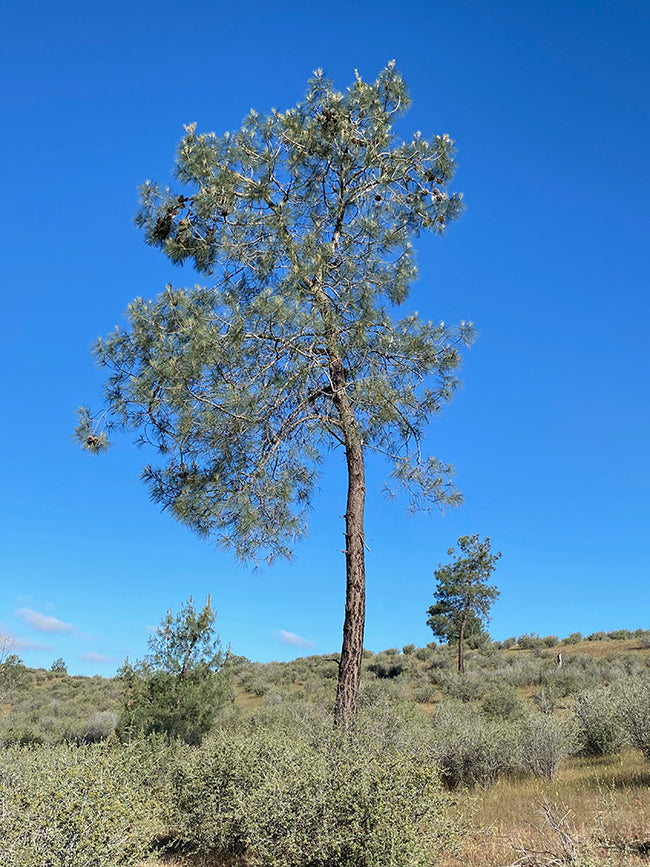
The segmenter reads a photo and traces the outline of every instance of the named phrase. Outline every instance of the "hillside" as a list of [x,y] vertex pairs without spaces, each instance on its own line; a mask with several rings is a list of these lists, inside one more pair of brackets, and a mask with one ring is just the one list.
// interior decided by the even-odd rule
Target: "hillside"
[[[337,671],[336,655],[302,657],[291,662],[256,663],[237,656],[230,659],[231,699],[202,744],[185,744],[158,735],[117,737],[115,732],[122,708],[120,680],[25,668],[15,660],[0,667],[1,707],[0,832],[8,848],[0,852],[0,867],[42,867],[43,852],[61,852],[51,863],[137,865],[143,862],[190,867],[252,864],[270,867],[306,867],[317,863],[369,867],[502,867],[506,864],[522,867],[614,867],[649,864],[650,826],[650,631],[621,631],[584,637],[576,633],[562,640],[526,635],[499,644],[487,640],[467,651],[465,676],[457,674],[455,648],[433,644],[364,654],[359,716],[352,732],[335,731],[331,718]],[[331,855],[345,838],[349,856]],[[78,859],[67,860],[71,845],[80,849]]]

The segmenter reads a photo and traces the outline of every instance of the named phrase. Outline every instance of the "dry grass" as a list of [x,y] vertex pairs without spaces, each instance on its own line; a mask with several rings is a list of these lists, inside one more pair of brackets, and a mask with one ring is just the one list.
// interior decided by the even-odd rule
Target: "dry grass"
[[[629,751],[617,756],[586,760],[576,759],[566,760],[555,781],[545,782],[528,778],[517,780],[501,780],[488,791],[475,791],[461,795],[454,808],[466,834],[459,853],[445,857],[442,863],[446,867],[497,867],[516,863],[523,849],[538,850],[543,842],[539,831],[550,831],[542,810],[546,803],[558,817],[568,811],[567,823],[581,851],[592,855],[593,865],[650,865],[650,768],[640,753]],[[557,860],[557,864],[573,862]]]
[[[565,657],[578,654],[589,656],[595,659],[601,659],[608,656],[631,653],[638,653],[641,657],[650,656],[650,647],[645,646],[639,637],[629,639],[590,641],[586,640],[570,645],[559,644],[551,648],[541,648],[541,655],[553,659],[559,651]],[[513,647],[501,652],[511,655],[535,655],[535,650],[523,650],[517,647]]]

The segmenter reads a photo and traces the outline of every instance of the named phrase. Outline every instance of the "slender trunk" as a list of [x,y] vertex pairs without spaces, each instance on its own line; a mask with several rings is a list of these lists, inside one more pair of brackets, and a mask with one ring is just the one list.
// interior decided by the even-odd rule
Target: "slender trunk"
[[365,623],[365,571],[364,526],[365,480],[362,443],[358,441],[346,448],[348,475],[348,488],[345,537],[346,541],[345,555],[346,561],[346,594],[345,615],[335,710],[336,724],[349,724],[357,709]]
[[464,636],[468,615],[465,614],[461,622],[461,627],[459,635],[458,658],[458,669],[459,673],[464,674]]
[[353,409],[346,391],[345,373],[342,361],[338,353],[332,353],[329,360],[334,402],[338,411],[345,443],[348,483],[345,527],[346,593],[345,614],[335,709],[335,720],[338,725],[348,725],[357,711],[365,622],[365,546],[364,533],[365,477],[363,445]]
[[365,477],[363,443],[351,401],[347,391],[346,375],[340,348],[338,331],[327,296],[323,291],[320,280],[315,280],[310,286],[320,310],[323,320],[332,398],[337,411],[346,454],[348,487],[345,520],[346,597],[342,647],[339,669],[335,710],[335,724],[345,726],[350,724],[357,710],[365,624],[365,541],[364,537]]

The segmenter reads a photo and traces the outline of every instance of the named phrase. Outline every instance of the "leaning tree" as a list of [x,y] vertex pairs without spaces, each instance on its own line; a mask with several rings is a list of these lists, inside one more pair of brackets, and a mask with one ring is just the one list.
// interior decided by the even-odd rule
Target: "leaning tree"
[[85,448],[96,453],[108,445],[111,426],[135,432],[159,453],[158,464],[145,467],[143,476],[155,501],[197,532],[230,547],[241,560],[287,556],[306,530],[306,516],[324,455],[340,447],[347,465],[347,503],[345,515],[346,604],[336,706],[336,720],[347,721],[356,710],[365,618],[364,504],[366,491],[364,457],[370,449],[389,459],[392,479],[406,490],[413,509],[460,502],[448,466],[420,451],[426,423],[454,393],[461,346],[472,342],[472,324],[464,321],[457,328],[421,320],[416,312],[395,319],[389,310],[403,303],[417,275],[412,242],[424,229],[440,234],[462,211],[462,196],[447,190],[454,171],[453,142],[447,134],[398,141],[391,127],[409,105],[406,85],[392,62],[369,84],[358,76],[346,93],[337,92],[319,70],[310,82],[304,101],[288,111],[259,115],[252,110],[237,133],[199,134],[191,123],[179,146],[176,165],[177,190],[145,182],[136,221],[148,244],[159,247],[174,264],[190,262],[210,285],[184,289],[169,286],[155,301],[136,299],[128,308],[128,325],[95,344],[97,362],[108,370],[103,413],[81,409],[77,434]]

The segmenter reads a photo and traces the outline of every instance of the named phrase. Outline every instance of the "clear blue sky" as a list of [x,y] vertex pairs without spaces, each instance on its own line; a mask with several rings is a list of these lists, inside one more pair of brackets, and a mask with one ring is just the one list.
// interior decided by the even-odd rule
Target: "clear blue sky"
[[184,122],[220,133],[237,127],[249,109],[288,108],[301,98],[312,70],[321,66],[341,89],[353,81],[355,68],[370,79],[393,57],[409,83],[414,107],[401,123],[404,132],[448,133],[457,141],[459,168],[454,188],[464,191],[469,209],[443,240],[423,237],[419,244],[420,280],[407,304],[433,320],[473,319],[481,334],[462,367],[463,389],[429,431],[428,448],[454,465],[466,505],[452,512],[412,518],[379,496],[382,467],[373,467],[369,477],[367,646],[373,650],[432,640],[425,613],[432,601],[434,568],[461,533],[488,535],[503,555],[494,578],[501,591],[490,628],[495,639],[532,630],[544,635],[650,625],[648,498],[650,487],[648,383],[650,371],[648,330],[650,7],[646,2],[480,0],[445,3],[332,2],[315,6],[296,2],[224,4],[218,0],[93,3],[7,2],[0,11],[2,134],[1,283],[2,461],[0,629],[15,636],[19,653],[28,664],[46,666],[62,655],[72,673],[112,674],[124,658],[144,655],[149,628],[190,595],[214,597],[222,640],[239,653],[261,661],[340,650],[344,588],[342,524],[344,489],[340,454],[330,460],[314,509],[311,537],[296,549],[295,561],[252,574],[157,510],[137,476],[150,457],[125,438],[104,458],[83,455],[70,437],[78,404],[98,405],[102,378],[88,354],[91,341],[114,328],[132,297],[157,295],[167,282],[193,284],[193,272],[175,270],[159,252],[146,247],[132,223],[139,184],[149,177],[167,183]]

